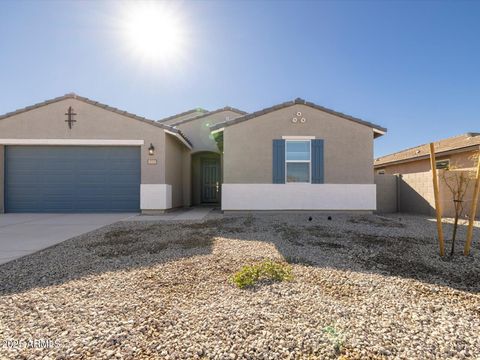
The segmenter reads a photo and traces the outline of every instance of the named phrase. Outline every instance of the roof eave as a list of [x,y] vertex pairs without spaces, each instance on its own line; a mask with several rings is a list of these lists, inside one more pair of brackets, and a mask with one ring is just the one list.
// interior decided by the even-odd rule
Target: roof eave
[[[303,105],[308,106],[313,108],[342,118],[348,120],[352,121],[371,128],[374,130],[374,136],[375,138],[383,135],[387,132],[386,128],[380,126],[361,119],[356,118],[316,104],[298,98],[292,101],[289,101],[245,115],[241,117],[216,124],[210,127],[212,131],[234,125],[269,113],[278,110],[292,106],[297,105]],[[375,137],[375,133],[377,134]]]
[[386,134],[387,130],[387,129],[382,130],[375,128],[373,128],[374,135],[374,139],[375,139],[382,136]]
[[242,115],[242,116],[247,114],[246,112],[239,109],[228,106],[226,106],[226,107],[218,109],[190,118],[181,120],[177,122],[170,124],[172,126],[178,126],[183,124],[186,123],[204,118],[221,112],[228,111],[236,113]]
[[195,109],[187,110],[187,111],[173,115],[157,120],[157,122],[162,123],[167,121],[171,121],[176,119],[177,118],[191,114],[197,112],[206,113],[210,112],[208,110],[201,108],[197,108]]
[[0,116],[0,120],[2,120],[28,111],[55,103],[63,100],[72,99],[76,100],[81,101],[90,105],[98,107],[107,111],[113,112],[120,115],[139,121],[149,124],[156,127],[176,133],[184,139],[186,143],[190,144],[192,146],[188,138],[186,138],[180,130],[173,127],[169,125],[162,124],[150,119],[113,107],[85,97],[80,96],[74,93],[68,93],[68,94],[48,100],[32,105],[10,112]]
[[[402,164],[410,162],[422,160],[429,159],[430,155],[428,154],[422,154],[424,155],[397,160],[377,164],[373,164],[375,169],[389,166],[394,165]],[[470,151],[480,150],[480,145],[469,145],[467,146],[435,152],[436,156],[443,156]]]
[[193,145],[191,143],[188,138],[186,138],[183,134],[178,132],[174,132],[170,130],[166,129],[164,129],[165,134],[166,133],[174,136],[182,142],[187,148],[191,150],[193,149]]

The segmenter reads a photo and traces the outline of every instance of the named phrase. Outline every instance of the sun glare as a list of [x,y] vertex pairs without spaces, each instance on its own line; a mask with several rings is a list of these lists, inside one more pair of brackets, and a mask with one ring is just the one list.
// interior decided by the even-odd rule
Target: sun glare
[[124,10],[124,15],[122,21],[124,32],[124,36],[130,52],[141,58],[152,62],[169,63],[178,60],[185,48],[186,37],[184,23],[178,11],[168,3],[150,2],[131,2]]

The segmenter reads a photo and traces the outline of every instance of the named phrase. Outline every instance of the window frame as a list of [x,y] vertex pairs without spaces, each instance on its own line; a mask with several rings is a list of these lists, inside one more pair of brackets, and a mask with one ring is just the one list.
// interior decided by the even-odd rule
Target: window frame
[[[312,159],[312,143],[311,138],[293,138],[295,139],[289,138],[291,139],[287,138],[283,140],[285,140],[285,165],[284,163],[285,169],[285,184],[311,184],[312,174],[312,163],[311,165]],[[309,160],[287,160],[287,154],[288,142],[308,142],[309,144]],[[308,177],[308,181],[306,182],[292,182],[288,181],[288,169],[287,167],[288,163],[307,163],[309,164],[308,169],[309,172]]]
[[[449,159],[444,159],[436,160],[435,163],[435,169],[438,170],[449,170],[450,168],[450,159],[448,158]],[[445,163],[446,161],[447,165],[446,167],[438,168],[438,163]]]

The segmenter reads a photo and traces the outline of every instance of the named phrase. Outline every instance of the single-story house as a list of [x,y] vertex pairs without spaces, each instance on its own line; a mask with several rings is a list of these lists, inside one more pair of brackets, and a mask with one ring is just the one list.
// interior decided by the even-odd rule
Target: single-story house
[[72,93],[0,116],[0,194],[0,212],[160,212],[179,207],[206,204],[219,204],[223,210],[338,210],[375,211],[376,195],[372,164],[374,139],[387,131],[381,126],[298,99],[249,114],[238,109],[227,107],[212,111],[194,109],[156,122]]
[[[380,201],[384,197],[384,205],[378,205],[377,208],[381,210],[388,208],[392,211],[430,215],[435,215],[435,204],[430,159],[430,148],[428,143],[380,157],[375,159],[374,164],[378,196]],[[455,184],[455,174],[467,171],[469,176],[475,175],[475,166],[480,147],[480,133],[468,133],[452,137],[434,142],[436,161],[436,168],[439,176],[440,202],[443,216],[453,217],[455,213],[453,195],[445,182],[448,181],[451,186]],[[467,186],[463,204],[466,211],[470,208],[473,193],[474,181],[470,180]]]
[[[474,156],[477,155],[480,147],[480,133],[472,132],[434,142],[435,148],[436,165],[437,169],[447,169],[451,167],[459,169],[466,169],[473,168],[475,164]],[[430,151],[429,144],[424,144],[380,157],[375,159],[374,167],[377,174],[405,174],[429,171],[431,170],[430,159]]]

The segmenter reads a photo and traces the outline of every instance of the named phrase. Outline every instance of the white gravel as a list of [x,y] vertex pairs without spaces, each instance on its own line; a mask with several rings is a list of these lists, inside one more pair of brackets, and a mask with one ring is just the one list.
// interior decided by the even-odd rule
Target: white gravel
[[[0,358],[39,359],[93,358],[100,359],[364,359],[480,359],[480,256],[477,224],[472,256],[461,256],[466,226],[460,230],[455,258],[439,259],[435,238],[435,223],[429,218],[401,215],[385,217],[336,215],[329,221],[325,215],[293,214],[225,217],[213,214],[204,222],[176,223],[126,222],[118,223],[60,244],[52,248],[0,266]],[[269,258],[292,263],[294,278],[292,282],[260,284],[252,289],[240,290],[229,283],[228,278],[242,265]],[[323,330],[331,325],[337,333],[337,340]],[[446,224],[447,237],[452,225]],[[341,351],[335,350],[336,341]]]

